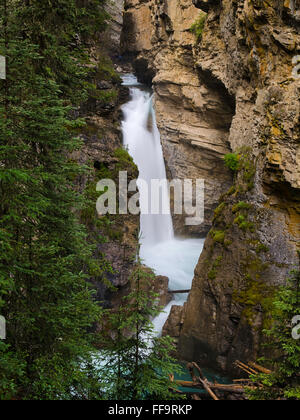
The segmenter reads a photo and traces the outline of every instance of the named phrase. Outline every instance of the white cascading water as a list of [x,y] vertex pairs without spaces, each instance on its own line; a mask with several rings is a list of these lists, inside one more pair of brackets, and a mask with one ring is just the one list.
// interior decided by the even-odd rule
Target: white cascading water
[[[131,101],[122,108],[124,114],[123,129],[123,139],[124,143],[139,169],[139,178],[137,184],[139,188],[140,196],[141,218],[140,222],[141,226],[141,240],[143,245],[150,246],[173,239],[174,235],[172,221],[170,214],[170,206],[168,196],[167,186],[165,184],[162,198],[166,202],[157,203],[159,207],[167,208],[168,214],[148,214],[148,204],[156,205],[151,201],[151,189],[145,188],[141,180],[145,180],[149,187],[152,179],[166,179],[166,173],[160,140],[160,136],[155,119],[155,115],[152,104],[152,96],[147,92],[137,87],[131,89]],[[133,77],[132,82],[138,82]],[[127,76],[127,83],[130,83],[130,81]]]
[[[160,214],[141,214],[141,257],[144,263],[155,270],[156,274],[169,277],[169,290],[190,290],[196,264],[203,249],[204,239],[175,239],[167,188],[162,195],[163,199],[168,201],[160,204]],[[140,203],[141,211],[146,210],[150,201],[150,187],[148,194],[143,188],[142,180],[146,181],[150,186],[153,179],[166,180],[166,172],[159,132],[156,123],[155,114],[152,103],[152,94],[141,86],[134,75],[125,75],[123,79],[123,85],[130,87],[130,101],[122,107],[124,118],[122,123],[123,141],[138,167],[140,173],[138,183],[140,194]],[[183,305],[187,298],[186,294],[176,294],[174,299],[153,322],[158,335],[160,334],[173,305]],[[168,214],[162,214],[162,209],[168,209]]]

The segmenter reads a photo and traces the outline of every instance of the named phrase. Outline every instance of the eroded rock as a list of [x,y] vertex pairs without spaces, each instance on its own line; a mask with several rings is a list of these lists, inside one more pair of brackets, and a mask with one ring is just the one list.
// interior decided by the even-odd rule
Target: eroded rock
[[[212,1],[188,0],[178,2],[166,0],[127,0],[125,17],[126,27],[123,38],[123,49],[134,56],[138,74],[153,82],[156,95],[156,109],[169,178],[205,178],[207,187],[206,196],[206,222],[198,229],[185,229],[182,218],[174,217],[176,232],[203,233],[211,227],[214,210],[218,204],[212,228],[197,267],[179,338],[179,353],[183,359],[199,361],[225,371],[232,371],[234,358],[245,360],[254,358],[261,353],[261,331],[268,316],[267,300],[272,290],[285,282],[288,272],[298,264],[297,253],[300,241],[300,163],[299,80],[293,76],[293,57],[300,54],[299,18],[300,14],[299,2],[294,0],[272,2],[235,0]],[[235,178],[234,187],[229,189],[232,180],[230,172],[224,168],[222,157],[230,151],[245,157],[248,168],[244,167]],[[202,37],[197,41],[189,29],[199,13],[194,4],[208,13]],[[166,327],[178,335],[178,309],[173,310]],[[236,210],[238,205],[246,207]]]
[[214,209],[221,194],[231,184],[231,174],[224,169],[222,157],[230,151],[228,140],[230,127],[234,113],[235,105],[234,99],[227,90],[221,79],[214,76],[208,78],[195,68],[197,57],[194,52],[198,42],[190,29],[199,15],[199,10],[194,7],[191,0],[179,1],[165,0],[126,0],[125,4],[124,27],[122,39],[123,52],[134,57],[134,66],[141,81],[153,84],[155,95],[155,106],[158,127],[160,131],[169,179],[205,179],[206,186],[205,205],[205,222],[200,226],[185,226],[185,216],[174,215],[175,233],[184,234],[188,233],[201,235],[206,234],[210,227]]

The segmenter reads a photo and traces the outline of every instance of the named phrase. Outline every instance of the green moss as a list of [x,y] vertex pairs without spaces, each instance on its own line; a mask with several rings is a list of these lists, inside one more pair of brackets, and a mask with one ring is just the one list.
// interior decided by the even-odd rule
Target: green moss
[[215,219],[219,219],[221,215],[226,207],[226,203],[224,202],[222,202],[216,209],[214,212],[214,217]]
[[211,236],[212,236],[214,242],[220,243],[223,244],[225,239],[225,232],[223,231],[216,231],[212,230],[211,232]]
[[240,166],[239,170],[241,171],[242,175],[242,179],[245,183],[248,191],[250,191],[254,186],[254,179],[256,171],[256,162],[253,158],[253,154],[251,149],[249,148],[242,148],[240,152],[241,153],[240,162]]
[[120,83],[121,79],[117,72],[115,71],[114,66],[110,58],[108,57],[102,57],[101,60],[98,65],[97,72],[97,79],[100,80],[105,80]]
[[236,187],[234,186],[232,186],[227,193],[227,195],[233,195],[236,191]]
[[266,253],[269,252],[269,248],[265,245],[261,243],[259,243],[256,248],[256,253],[258,254],[262,253]]
[[247,321],[250,326],[253,326],[258,309],[261,308],[265,311],[265,323],[268,319],[268,314],[272,308],[272,304],[274,292],[274,287],[267,286],[262,280],[253,279],[249,273],[245,277],[245,288],[239,291],[235,291],[233,295],[234,300],[245,307],[243,311],[243,314]]
[[243,194],[253,189],[255,184],[254,183],[254,179],[256,171],[256,162],[253,158],[253,154],[251,148],[245,147],[240,149],[235,153],[230,153],[224,156],[225,166],[240,176],[237,176],[235,181],[236,185],[231,188],[227,195],[239,194]]
[[218,270],[220,266],[223,259],[222,255],[221,257],[220,255],[214,262],[211,269],[208,274],[208,279],[211,280],[215,280],[217,276]]
[[256,257],[252,257],[245,261],[245,269],[248,274],[253,278],[257,279],[257,280],[261,278],[262,274],[269,266],[269,264],[267,263],[262,262],[261,258],[258,256]]
[[231,240],[225,240],[224,243],[225,247],[227,247],[228,248],[231,244],[232,246],[233,241]]
[[[233,292],[233,300],[244,306],[243,314],[250,326],[252,326],[256,318],[259,311],[263,310],[265,314],[265,319],[268,320],[269,316],[270,303],[273,297],[274,287],[271,287],[266,284],[264,278],[264,274],[269,266],[269,264],[262,261],[260,257],[249,253],[247,258],[240,264],[240,269],[244,274],[244,278],[241,286]],[[252,240],[247,242],[253,244],[257,242]]]
[[200,41],[202,38],[203,33],[206,21],[207,15],[205,12],[201,12],[199,15],[199,16],[192,26],[191,25],[190,32],[191,32],[195,35],[198,41]]
[[235,218],[234,223],[239,225],[239,228],[241,224],[245,222],[246,222],[246,220],[245,216],[244,216],[240,214]]
[[114,152],[114,157],[118,158],[121,163],[124,163],[128,165],[133,165],[135,166],[133,159],[125,148],[121,147],[119,148],[117,148]]
[[254,232],[255,231],[255,227],[254,223],[247,220],[248,216],[240,213],[237,214],[239,215],[235,218],[234,223],[238,225],[241,230],[246,231]]
[[211,270],[208,274],[208,279],[211,280],[211,281],[216,279],[217,274],[216,270]]
[[248,210],[252,207],[251,204],[247,203],[243,201],[240,202],[236,204],[232,207],[232,211],[233,213],[237,213],[239,211],[244,210]]
[[248,230],[253,233],[255,232],[255,227],[254,223],[246,221],[245,221],[241,223],[240,222],[239,227],[240,229],[245,231],[249,231]]

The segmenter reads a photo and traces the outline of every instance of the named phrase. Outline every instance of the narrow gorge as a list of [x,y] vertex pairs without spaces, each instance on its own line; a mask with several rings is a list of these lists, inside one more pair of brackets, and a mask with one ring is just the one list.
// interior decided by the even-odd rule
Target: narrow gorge
[[[262,355],[262,330],[268,321],[268,302],[278,286],[284,284],[289,272],[298,265],[297,250],[299,246],[300,223],[299,114],[299,80],[292,77],[293,59],[299,50],[299,3],[292,1],[278,1],[271,5],[261,1],[209,1],[125,0],[124,23],[121,42],[122,54],[131,62],[140,81],[154,87],[156,117],[169,179],[200,178],[205,180],[205,223],[196,227],[185,227],[184,216],[173,215],[175,234],[202,237],[208,234],[202,254],[196,269],[191,294],[182,312],[174,309],[164,329],[178,340],[178,353],[181,359],[197,362],[226,372],[235,373],[234,363],[236,359],[250,360]],[[234,175],[224,164],[224,156],[230,153],[239,154],[241,161],[239,171]],[[207,13],[202,34],[197,38],[192,29],[194,24],[203,13]]]
[[194,414],[198,400],[300,400],[300,0],[25,0],[1,0],[0,11],[0,400],[96,400],[103,404],[102,414],[136,416]]

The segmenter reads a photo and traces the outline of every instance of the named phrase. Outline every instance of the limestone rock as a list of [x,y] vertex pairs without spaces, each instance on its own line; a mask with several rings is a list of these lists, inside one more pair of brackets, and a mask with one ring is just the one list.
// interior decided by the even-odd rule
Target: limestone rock
[[[292,77],[292,53],[300,42],[299,33],[286,17],[283,2],[271,4],[224,0],[221,7],[210,8],[196,65],[200,71],[209,72],[216,78],[221,79],[236,101],[236,111],[232,123],[228,140],[233,151],[247,150],[249,168],[253,165],[253,176],[239,174],[232,191],[221,198],[212,229],[197,267],[191,293],[186,308],[186,315],[179,342],[179,352],[184,359],[199,361],[232,373],[234,359],[250,360],[262,354],[261,331],[268,316],[267,299],[279,284],[283,284],[290,270],[298,264],[296,252],[300,242],[300,179],[299,140],[300,136],[299,113],[299,81]],[[235,214],[233,210],[241,203],[248,203],[251,210]],[[299,6],[294,11],[294,16],[298,16]],[[243,177],[248,178],[248,187]]]
[[195,36],[190,30],[199,13],[190,0],[179,1],[165,0],[126,0],[122,41],[123,52],[135,56],[134,63],[139,78],[143,81],[152,83],[155,91],[155,103],[157,122],[160,132],[169,179],[205,179],[206,196],[205,205],[205,222],[200,226],[185,227],[185,216],[174,215],[175,232],[181,234],[206,234],[210,227],[214,209],[221,194],[231,184],[231,174],[224,169],[222,157],[230,151],[228,140],[230,127],[235,107],[235,101],[226,89],[221,80],[214,77],[205,78],[195,67],[197,56],[193,53],[197,43]]
[[[131,54],[141,80],[153,82],[158,126],[160,130],[169,178],[206,178],[206,221],[200,228],[185,229],[183,218],[174,217],[176,231],[197,234],[207,232],[213,222],[213,229],[208,237],[196,271],[180,334],[179,351],[183,359],[198,360],[226,371],[232,371],[232,363],[236,357],[244,360],[254,358],[261,353],[261,330],[268,311],[263,302],[268,298],[270,291],[284,283],[289,271],[298,264],[296,251],[300,242],[300,155],[299,144],[300,132],[299,79],[294,77],[293,57],[299,54],[300,37],[299,32],[300,10],[299,1],[289,0],[272,2],[235,0],[214,1],[210,0],[125,0],[125,30],[123,36],[123,50]],[[241,171],[235,180],[234,188],[224,195],[232,183],[231,175],[224,167],[222,156],[231,151],[247,155],[248,169]],[[208,13],[201,40],[197,40],[189,30],[200,12],[195,5]],[[174,334],[178,334],[178,309],[173,310],[166,326],[175,324]],[[249,205],[248,210],[233,211],[241,202]],[[218,207],[213,221],[213,210]]]

